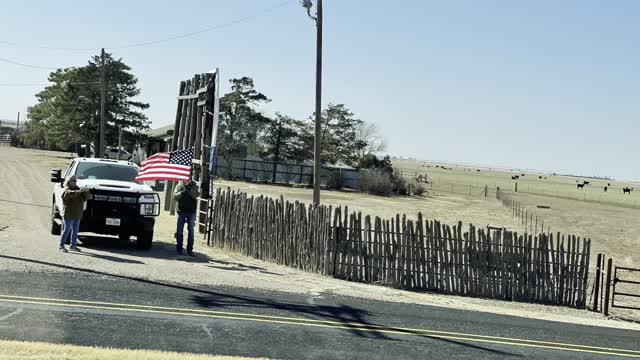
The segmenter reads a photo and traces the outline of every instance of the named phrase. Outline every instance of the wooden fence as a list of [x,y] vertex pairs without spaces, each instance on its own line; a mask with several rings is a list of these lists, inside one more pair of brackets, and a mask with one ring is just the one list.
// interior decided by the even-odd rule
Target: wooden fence
[[283,199],[249,196],[244,193],[218,189],[207,236],[209,244],[234,250],[259,259],[352,281],[387,285],[411,290],[432,291],[461,295],[570,306],[580,308],[585,308],[590,247],[590,240],[557,234],[540,234],[536,236],[503,230],[490,231],[470,225],[465,226],[460,222],[453,226],[425,219],[419,213],[415,220],[403,215],[388,220],[349,211],[346,207],[308,206],[299,202],[292,203]]

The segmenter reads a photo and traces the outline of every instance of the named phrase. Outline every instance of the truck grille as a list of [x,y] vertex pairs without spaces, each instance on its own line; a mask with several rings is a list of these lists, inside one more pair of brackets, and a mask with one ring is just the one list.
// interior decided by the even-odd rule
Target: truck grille
[[139,210],[137,204],[138,199],[136,194],[122,192],[98,190],[91,190],[93,198],[87,202],[87,211],[90,216],[103,217],[133,217],[137,216]]

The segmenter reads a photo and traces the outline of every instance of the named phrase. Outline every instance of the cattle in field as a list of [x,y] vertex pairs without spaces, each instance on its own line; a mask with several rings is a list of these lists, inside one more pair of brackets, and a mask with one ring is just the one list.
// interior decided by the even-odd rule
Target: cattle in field
[[579,189],[583,189],[585,185],[584,183],[580,184],[581,183],[577,184],[577,188]]
[[425,175],[419,175],[414,178],[414,181],[420,183],[424,183],[429,184],[428,177]]
[[584,181],[583,183],[586,185],[590,185],[590,181]]
[[605,186],[604,188],[604,192],[607,192],[608,188],[608,186]]
[[633,188],[626,187],[624,188],[623,189],[623,194],[631,194],[631,193],[633,190]]
[[510,178],[512,178],[512,180],[516,180],[519,179],[520,176],[518,175],[514,175]]

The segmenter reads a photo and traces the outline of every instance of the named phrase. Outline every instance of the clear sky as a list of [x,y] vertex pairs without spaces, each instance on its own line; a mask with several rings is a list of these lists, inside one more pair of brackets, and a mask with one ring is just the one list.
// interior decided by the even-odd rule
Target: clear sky
[[[640,180],[639,142],[640,128],[640,2],[635,0],[599,1],[525,1],[325,0],[324,88],[323,102],[345,103],[360,119],[377,124],[384,134],[391,154],[427,159],[537,169]],[[274,100],[265,109],[305,119],[314,109],[315,28],[297,0],[292,0],[268,13],[253,16],[281,4],[283,0],[85,1],[40,1],[3,2],[0,14],[0,58],[43,67],[82,65],[103,47],[129,64],[140,80],[141,99],[152,104],[147,114],[155,127],[173,122],[179,81],[219,66],[225,87],[230,77],[253,76],[258,89]],[[11,119],[34,103],[39,86],[0,86],[0,119]],[[45,83],[49,70],[28,68],[0,61],[0,84]],[[150,46],[116,49],[123,45],[155,40],[232,22],[247,17],[245,21],[197,35]],[[95,48],[95,51],[64,51],[25,47],[29,45],[77,48]]]

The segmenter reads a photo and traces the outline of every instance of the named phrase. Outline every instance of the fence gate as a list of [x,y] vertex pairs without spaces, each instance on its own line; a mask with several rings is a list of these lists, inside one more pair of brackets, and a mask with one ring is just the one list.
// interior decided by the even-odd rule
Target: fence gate
[[[200,188],[201,193],[196,221],[200,232],[204,232],[211,193],[211,178],[210,169],[212,138],[214,138],[214,119],[218,116],[219,106],[219,72],[216,68],[216,71],[202,74],[195,74],[193,78],[180,83],[177,99],[177,107],[171,146],[171,151],[190,149],[194,149],[193,166],[194,176]],[[174,215],[176,203],[173,198],[173,193],[175,182],[169,181],[165,191],[165,211],[169,211]]]
[[[640,268],[635,268],[621,267],[615,266],[614,275],[612,285],[611,308],[619,308],[636,310],[640,310],[640,301],[637,300],[632,302],[637,306],[631,306],[631,298],[640,298]],[[616,296],[618,296],[618,304],[616,304]]]

